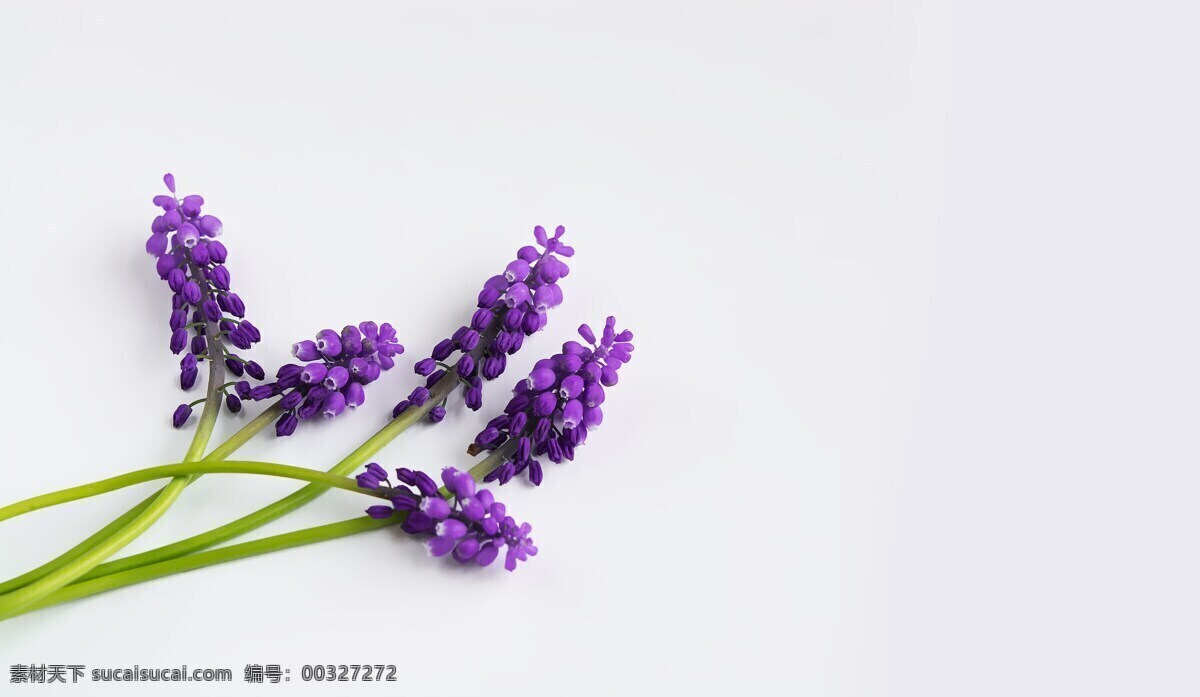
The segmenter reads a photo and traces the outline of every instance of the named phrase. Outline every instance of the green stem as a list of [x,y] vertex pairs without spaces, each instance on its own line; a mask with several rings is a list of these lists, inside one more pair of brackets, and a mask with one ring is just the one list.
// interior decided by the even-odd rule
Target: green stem
[[[70,560],[57,565],[55,569],[25,585],[0,597],[0,619],[7,617],[87,573],[138,537],[165,513],[191,481],[191,477],[177,477],[167,484],[147,506],[120,529]],[[193,438],[184,458],[184,462],[193,462],[203,457],[222,406],[221,385],[224,381],[225,367],[222,361],[210,360],[206,398]],[[208,323],[209,351],[221,349],[221,339],[214,334],[215,324]],[[193,267],[194,276],[200,272]]]
[[[80,578],[86,580],[180,557],[216,545],[254,530],[303,506],[320,496],[329,488],[320,484],[311,484],[247,515],[203,533],[160,547],[99,565]],[[457,385],[457,372],[449,369],[430,389],[431,397],[420,407],[413,406],[385,426],[328,471],[332,475],[345,476],[364,466],[373,456],[410,426],[424,418],[434,406],[449,396]],[[494,322],[471,355],[476,360],[498,331],[499,322]],[[206,459],[211,459],[219,453],[215,451]]]
[[355,480],[309,469],[284,464],[249,461],[224,461],[212,463],[202,462],[169,464],[139,470],[87,484],[69,488],[35,497],[0,508],[0,522],[35,510],[95,496],[149,481],[168,477],[181,478],[205,474],[223,473],[232,474],[252,474],[301,480],[388,499],[392,490],[385,487],[377,490],[366,490],[359,488]]
[[[374,530],[402,522],[406,516],[402,514],[381,520],[360,517],[336,523],[318,526],[216,549],[211,549],[86,580],[79,580],[27,607],[17,614],[34,610],[167,576],[226,562]],[[469,470],[472,477],[479,481],[490,472],[501,465],[511,453],[511,444],[506,444]]]
[[[97,532],[58,557],[30,571],[8,580],[0,584],[0,594],[5,594],[22,587],[72,562],[135,519],[155,500],[162,490],[159,490],[138,504]],[[277,405],[273,405],[247,424],[208,455],[202,462],[222,461],[278,417],[281,412]]]
[[404,518],[398,516],[382,520],[360,517],[340,522],[273,536],[216,549],[208,550],[173,559],[74,583],[59,590],[24,608],[22,613],[166,576],[252,556],[355,534],[396,524]]

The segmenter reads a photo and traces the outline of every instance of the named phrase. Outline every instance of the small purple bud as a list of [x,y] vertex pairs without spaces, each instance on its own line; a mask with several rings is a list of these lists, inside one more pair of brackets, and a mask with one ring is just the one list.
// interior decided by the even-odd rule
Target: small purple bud
[[177,209],[171,209],[164,212],[162,219],[168,230],[177,230],[183,221],[183,217]]
[[[217,237],[222,233],[223,229],[222,223],[216,216],[208,215],[203,215],[198,222],[200,231],[204,234],[211,237]],[[219,260],[213,259],[221,264],[224,260],[223,258]]]
[[204,301],[202,305],[202,309],[207,319],[212,322],[220,321],[222,314],[218,305],[215,301],[210,299]]
[[331,392],[325,399],[321,407],[321,412],[324,417],[328,419],[334,419],[346,409],[346,401],[344,396],[339,392]]
[[538,288],[534,295],[534,305],[537,310],[543,312],[556,307],[560,305],[563,299],[562,290],[556,285],[545,285]]
[[414,483],[423,496],[429,497],[433,497],[437,494],[438,488],[435,482],[425,472],[417,471],[413,473]]
[[548,438],[552,428],[552,423],[550,419],[546,417],[542,417],[537,422],[533,430],[533,440],[539,443],[545,442]]
[[515,283],[506,291],[505,304],[510,308],[514,308],[530,300],[531,294],[528,286],[523,283]]
[[554,392],[543,392],[536,397],[533,404],[533,413],[537,416],[549,416],[555,409],[557,404],[557,400]]
[[419,534],[428,532],[433,529],[434,525],[433,521],[426,515],[419,511],[414,511],[408,515],[406,519],[401,525],[401,529],[410,534]]
[[[209,256],[212,262],[219,264],[223,264],[227,258],[227,249],[220,241],[213,240],[208,243]],[[202,220],[202,227],[203,225],[203,218]]]
[[525,412],[518,412],[511,417],[508,426],[510,433],[516,434],[520,434],[529,420]]
[[541,254],[534,246],[528,245],[518,249],[517,257],[531,264],[540,258]]
[[436,361],[432,358],[427,358],[416,362],[414,368],[415,373],[422,376],[427,376],[434,372],[437,366]]
[[599,382],[592,382],[584,389],[582,400],[585,406],[590,407],[597,407],[603,403],[605,398],[605,391]]
[[494,317],[493,313],[488,309],[480,308],[472,315],[471,325],[472,329],[479,331],[484,331],[491,323]]
[[333,357],[342,353],[342,337],[337,335],[336,331],[329,329],[324,329],[317,332],[317,350],[325,356]]
[[464,403],[471,411],[478,411],[482,406],[482,388],[478,386],[472,386],[464,391]]
[[197,335],[192,338],[190,349],[192,354],[198,355],[205,352],[207,348],[207,343],[204,336]]
[[530,462],[528,472],[529,480],[536,486],[540,486],[543,480],[543,470],[540,462],[535,459]]
[[188,420],[192,413],[192,407],[186,404],[180,404],[175,410],[172,417],[172,424],[174,428],[181,428]]
[[341,366],[334,366],[328,370],[327,374],[324,379],[323,383],[326,388],[330,390],[339,390],[349,381],[349,371],[345,368]]
[[426,380],[426,387],[430,389],[446,374],[446,370],[442,369],[439,369],[428,376]]
[[579,396],[584,390],[584,382],[582,378],[577,375],[572,374],[563,379],[558,390],[559,396],[565,399],[573,399]]
[[181,329],[188,323],[188,314],[186,310],[180,309],[174,309],[171,314],[169,323],[172,330]]
[[261,380],[265,379],[265,370],[256,362],[251,360],[245,363],[245,369],[246,373],[256,380]]
[[198,229],[190,223],[185,222],[178,226],[178,230],[175,237],[175,243],[180,246],[190,250],[196,246],[200,241],[200,237]]
[[242,350],[248,350],[253,345],[249,337],[243,329],[235,328],[229,332],[228,337],[231,343],[236,347]]
[[466,353],[459,361],[456,366],[456,371],[459,376],[465,378],[470,376],[474,372],[475,362],[472,356]]
[[486,567],[495,561],[499,553],[499,547],[492,542],[487,542],[482,545],[477,553],[474,557],[474,562],[481,567]]
[[541,391],[546,390],[553,386],[557,379],[555,372],[551,369],[545,368],[537,368],[530,373],[526,381],[527,386],[534,391]]
[[499,437],[500,433],[498,429],[493,427],[488,427],[481,431],[475,438],[475,444],[481,447],[485,447],[494,441]]
[[519,308],[511,308],[506,311],[504,318],[504,328],[510,331],[515,331],[521,328],[524,315],[524,311]]
[[236,317],[241,318],[245,316],[245,304],[237,294],[230,293],[225,295],[221,296],[225,301],[226,307],[230,314]]
[[172,173],[166,173],[163,178],[164,183],[168,189],[171,193],[175,193],[176,189],[175,179]]
[[435,407],[429,412],[428,419],[433,423],[439,423],[446,417],[446,409],[440,405]]
[[346,325],[341,332],[341,340],[343,349],[348,356],[356,356],[363,350],[362,336],[360,330],[356,327],[352,325]]
[[618,381],[618,374],[616,369],[611,366],[605,366],[602,370],[600,381],[604,386],[609,387],[616,385]]
[[173,354],[179,354],[187,344],[188,337],[188,333],[185,329],[181,328],[175,330],[172,334],[170,341],[170,349]]
[[228,394],[226,397],[226,405],[229,411],[235,414],[240,412],[242,408],[242,403],[239,397],[234,394]]
[[228,269],[224,266],[217,266],[206,271],[206,276],[214,286],[222,290],[229,290],[231,279]]
[[189,195],[184,198],[180,207],[183,213],[189,217],[194,217],[200,213],[204,200],[200,195]]
[[436,557],[440,557],[444,556],[452,551],[456,544],[456,540],[446,537],[435,537],[425,542],[426,549],[431,556]]
[[498,301],[502,293],[502,289],[486,287],[479,293],[477,300],[477,306],[482,309],[492,308]]
[[301,382],[308,384],[317,384],[322,382],[328,373],[328,367],[323,363],[317,363],[313,362],[305,366],[301,372],[300,377]]
[[163,233],[153,232],[146,242],[145,247],[146,252],[152,256],[161,257],[167,250],[169,242],[167,235]]
[[408,398],[413,404],[419,407],[423,405],[430,397],[430,393],[427,388],[419,386],[412,391]]
[[194,368],[181,370],[180,379],[180,387],[184,390],[190,390],[195,385],[198,375],[198,370]]
[[244,364],[232,357],[227,357],[225,360],[226,369],[232,374],[237,377],[242,377],[245,371]]
[[210,254],[207,243],[203,241],[201,241],[194,246],[190,251],[190,256],[193,263],[202,266],[207,265],[210,259]]
[[587,430],[593,430],[602,424],[603,414],[601,407],[596,407],[586,407],[583,412],[583,417],[582,422]]
[[304,394],[298,390],[292,390],[283,396],[279,403],[279,407],[284,410],[291,410],[300,405],[304,398]]
[[308,340],[303,340],[292,345],[292,355],[302,361],[312,361],[316,360],[320,357],[320,353],[314,341]]
[[253,401],[259,401],[270,398],[276,395],[275,387],[271,385],[259,385],[252,388],[247,396]]
[[435,528],[435,534],[439,537],[454,540],[460,539],[466,535],[468,530],[466,524],[458,520],[448,518],[440,522]]
[[292,435],[296,430],[298,423],[298,419],[296,415],[288,413],[281,416],[275,424],[277,437],[284,437]]
[[454,343],[449,339],[444,339],[436,345],[432,352],[432,358],[438,361],[443,361],[450,356],[454,349]]
[[461,564],[465,564],[471,561],[476,555],[480,547],[479,541],[473,537],[469,537],[458,542],[452,553],[452,558]]
[[434,520],[440,520],[446,518],[451,511],[449,504],[443,499],[436,495],[436,486],[434,494],[426,494],[424,499],[420,502],[420,510]]
[[529,335],[535,333],[545,326],[547,322],[547,315],[543,312],[536,311],[526,313],[523,319],[522,328],[524,334]]
[[374,505],[367,508],[366,512],[369,517],[376,519],[383,519],[390,518],[396,510],[391,507],[383,505]]
[[562,417],[562,421],[564,428],[574,428],[582,423],[584,408],[582,402],[576,399],[571,399],[563,406]]
[[261,332],[249,321],[244,320],[240,322],[239,326],[248,336],[251,342],[258,343],[261,339]]
[[524,282],[528,277],[530,272],[530,263],[522,259],[517,259],[508,264],[504,273],[505,279],[510,283]]
[[401,402],[397,403],[393,409],[392,414],[392,418],[396,418],[402,414],[406,410],[411,406],[411,402],[407,400],[402,400]]
[[460,344],[463,351],[471,351],[478,345],[481,338],[479,332],[473,329],[470,329],[464,333],[460,339]]
[[183,285],[181,289],[181,293],[184,299],[190,304],[194,305],[200,302],[201,296],[201,291],[199,285],[193,280],[188,280]]
[[242,400],[250,399],[251,389],[249,382],[244,380],[236,383],[234,387],[237,394]]
[[351,382],[341,390],[345,398],[347,408],[351,409],[355,409],[360,406],[365,402],[365,391],[362,385],[356,382]]

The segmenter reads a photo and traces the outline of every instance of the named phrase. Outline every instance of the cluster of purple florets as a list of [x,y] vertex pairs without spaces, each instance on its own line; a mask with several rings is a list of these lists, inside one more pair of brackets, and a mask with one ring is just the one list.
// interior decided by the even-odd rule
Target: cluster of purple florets
[[[173,292],[169,324],[172,331],[169,346],[174,355],[186,352],[180,363],[180,387],[185,390],[191,389],[197,381],[200,363],[206,360],[222,360],[230,372],[239,377],[246,375],[258,380],[265,378],[263,369],[257,363],[242,358],[228,349],[225,342],[243,351],[261,340],[261,332],[245,316],[245,303],[230,288],[230,274],[225,264],[227,253],[225,246],[216,239],[222,232],[222,223],[216,216],[202,214],[203,196],[193,195],[177,198],[174,176],[168,173],[163,178],[170,194],[154,196],[153,203],[164,211],[151,224],[152,233],[145,246],[147,252],[156,258],[156,270]],[[183,404],[176,409],[172,421],[177,429],[189,420],[193,405]],[[241,401],[237,395],[226,393],[226,403],[231,413],[241,411]],[[219,349],[221,355],[212,355]]]
[[[508,264],[504,272],[489,279],[477,298],[477,308],[469,324],[461,327],[449,338],[441,341],[434,348],[430,357],[417,362],[414,367],[416,373],[427,378],[426,387],[415,390],[413,395],[397,404],[393,411],[393,419],[413,405],[420,406],[428,396],[427,389],[452,369],[464,386],[464,402],[472,411],[481,408],[483,382],[492,380],[504,373],[508,357],[521,349],[525,337],[546,327],[548,310],[560,305],[564,297],[557,281],[569,274],[569,266],[558,257],[572,257],[575,250],[560,241],[566,228],[558,226],[550,238],[543,226],[536,226],[534,232],[538,247],[527,245],[518,250],[516,259]],[[444,401],[430,412],[430,420],[436,422],[445,417]],[[448,362],[455,353],[461,354],[453,367]],[[493,339],[479,350],[480,344],[492,335]]]
[[519,382],[503,414],[493,419],[478,435],[469,451],[494,450],[511,441],[516,442],[512,455],[500,466],[485,476],[484,481],[499,481],[502,486],[515,476],[527,471],[529,480],[537,486],[543,481],[543,468],[537,457],[543,455],[555,463],[573,460],[575,448],[585,442],[588,430],[598,427],[604,418],[601,406],[605,399],[605,388],[617,385],[619,368],[631,359],[633,333],[627,329],[618,333],[615,329],[616,318],[609,316],[599,342],[591,328],[584,323],[578,331],[591,347],[575,341],[564,342],[561,353],[536,363],[528,378]]
[[476,488],[475,482],[469,473],[452,468],[442,469],[442,480],[448,493],[443,497],[433,479],[423,472],[400,468],[395,473],[401,485],[393,487],[385,469],[372,462],[356,479],[360,487],[375,490],[384,485],[392,488],[391,505],[372,505],[366,512],[373,518],[384,519],[397,514],[407,515],[400,527],[409,534],[434,534],[425,544],[433,557],[449,555],[461,564],[475,563],[480,566],[487,566],[494,562],[502,548],[506,548],[505,568],[511,571],[538,551],[529,535],[532,528],[528,523],[519,524],[507,514],[505,504],[496,501],[490,491]]
[[276,436],[290,436],[300,421],[309,419],[319,414],[332,420],[347,409],[355,409],[366,401],[364,386],[376,380],[382,372],[394,367],[394,357],[403,353],[404,347],[398,343],[395,329],[388,322],[381,325],[369,321],[344,327],[340,333],[330,329],[321,330],[314,339],[297,342],[292,347],[292,355],[306,364],[286,364],[276,372],[276,381],[251,388],[248,382],[237,382],[236,389],[241,396],[257,401],[282,396],[277,406],[285,411],[276,422]]

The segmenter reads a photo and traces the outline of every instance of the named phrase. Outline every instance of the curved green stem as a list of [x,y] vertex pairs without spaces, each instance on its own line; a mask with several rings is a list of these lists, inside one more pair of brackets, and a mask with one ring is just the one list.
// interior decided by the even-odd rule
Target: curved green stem
[[[133,507],[94,534],[54,559],[30,571],[0,583],[0,594],[9,593],[53,572],[78,558],[135,519],[155,500],[162,490],[160,490]],[[203,462],[220,461],[225,459],[278,417],[281,412],[277,405],[272,405],[219,446],[203,460]]]
[[340,522],[268,537],[221,548],[203,551],[167,561],[150,564],[88,580],[79,581],[54,592],[14,614],[19,614],[158,578],[252,556],[355,534],[393,525],[402,521],[401,515],[379,521],[364,516]]
[[[176,558],[211,547],[254,530],[303,506],[320,496],[329,487],[319,484],[311,484],[295,492],[249,514],[206,532],[138,554],[113,560],[98,566],[80,578],[86,580]],[[330,474],[345,476],[364,466],[373,456],[410,426],[424,418],[433,407],[448,397],[457,385],[457,373],[450,369],[430,389],[431,396],[421,407],[413,406],[389,423],[329,470]],[[498,330],[499,322],[494,322],[476,348],[470,353],[476,360]],[[212,459],[218,452],[214,451],[207,459]]]
[[284,464],[252,461],[224,461],[212,463],[205,462],[179,463],[146,468],[95,482],[41,495],[0,508],[0,521],[51,506],[91,497],[149,481],[168,477],[181,478],[217,473],[238,474],[252,474],[294,479],[366,494],[387,499],[392,490],[385,487],[377,490],[367,490],[359,488],[355,480],[322,472]]
[[[235,560],[351,535],[401,523],[407,516],[400,514],[382,520],[360,517],[336,523],[318,526],[215,549],[211,549],[86,580],[81,579],[45,597],[14,614],[19,614],[151,580]],[[469,470],[472,477],[479,481],[490,472],[501,465],[511,453],[511,443],[496,451]]]
[[[113,534],[71,560],[61,564],[57,568],[24,586],[0,597],[0,619],[7,617],[87,573],[138,537],[164,514],[191,481],[191,477],[176,477],[165,486],[149,505]],[[210,360],[206,396],[203,409],[190,445],[183,460],[190,463],[203,457],[222,406],[222,392],[220,387],[224,380],[225,368],[223,361]],[[207,326],[210,350],[220,350],[221,339],[215,334],[215,323],[209,322]],[[197,276],[200,272],[192,269]]]

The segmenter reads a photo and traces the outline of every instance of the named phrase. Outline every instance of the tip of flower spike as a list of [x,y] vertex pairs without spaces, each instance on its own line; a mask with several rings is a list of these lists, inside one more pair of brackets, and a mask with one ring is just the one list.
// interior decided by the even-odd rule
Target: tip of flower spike
[[176,191],[176,185],[174,176],[170,173],[166,173],[163,178],[164,183],[170,192],[174,194]]

